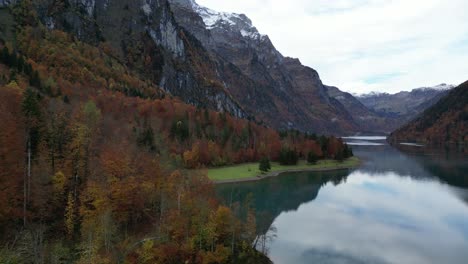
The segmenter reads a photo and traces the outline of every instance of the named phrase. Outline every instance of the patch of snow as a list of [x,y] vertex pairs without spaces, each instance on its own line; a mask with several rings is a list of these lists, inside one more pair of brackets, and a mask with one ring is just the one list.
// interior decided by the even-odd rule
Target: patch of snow
[[238,31],[243,37],[248,38],[254,39],[265,40],[266,36],[259,33],[257,29],[253,26],[251,21],[245,15],[233,13],[222,12],[218,12],[208,8],[198,5],[194,0],[190,0],[191,8],[200,15],[207,29],[211,30],[219,26],[226,26],[230,27],[234,31]]
[[[352,95],[357,98],[362,98],[377,97],[391,95],[398,95],[398,94],[402,95],[406,95],[410,93],[410,91],[401,91],[401,92],[391,94],[387,93],[377,92],[372,92],[365,94],[359,94],[353,93]],[[432,87],[426,87],[416,88],[412,90],[411,91],[412,92],[425,91],[431,91],[436,90],[440,91],[449,90],[455,88],[455,87],[456,86],[443,83]]]
[[388,95],[390,94],[386,93],[371,91],[373,92],[360,94],[354,93],[352,94],[354,97],[361,98],[376,97]]
[[149,16],[152,12],[152,10],[151,6],[147,3],[145,3],[141,8],[145,14],[145,15]]
[[454,85],[450,85],[443,83],[439,85],[433,87],[433,89],[440,90],[449,90],[455,87]]

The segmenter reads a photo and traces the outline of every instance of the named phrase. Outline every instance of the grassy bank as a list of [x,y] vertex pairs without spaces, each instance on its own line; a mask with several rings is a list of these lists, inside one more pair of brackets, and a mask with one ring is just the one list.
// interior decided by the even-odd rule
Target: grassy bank
[[248,163],[218,168],[212,168],[208,169],[208,177],[212,180],[218,182],[228,182],[243,181],[259,179],[266,177],[276,176],[279,172],[296,171],[316,171],[340,169],[356,167],[360,164],[360,160],[356,157],[353,157],[342,162],[340,162],[333,160],[322,160],[313,165],[306,164],[306,161],[299,161],[298,165],[290,166],[284,166],[274,162],[271,165],[271,171],[262,175],[259,169],[259,163]]

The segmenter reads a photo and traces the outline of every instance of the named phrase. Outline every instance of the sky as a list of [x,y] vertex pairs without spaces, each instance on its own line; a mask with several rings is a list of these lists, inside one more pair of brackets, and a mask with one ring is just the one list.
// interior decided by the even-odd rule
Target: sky
[[433,86],[443,83],[458,85],[468,79],[468,14],[468,0],[286,0],[196,0],[199,4],[215,10],[246,14],[261,33],[268,35],[277,49],[285,56],[299,58],[302,63],[317,70],[324,84],[336,86],[345,91],[359,94],[373,91],[393,93],[414,88]]

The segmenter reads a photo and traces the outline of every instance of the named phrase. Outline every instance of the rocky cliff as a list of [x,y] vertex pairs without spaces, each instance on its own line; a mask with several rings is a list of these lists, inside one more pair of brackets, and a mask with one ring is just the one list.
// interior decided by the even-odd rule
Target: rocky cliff
[[[136,1],[124,0],[86,0],[60,1],[47,0],[31,2],[42,23],[50,29],[62,30],[72,34],[81,40],[99,46],[108,43],[121,60],[131,69],[159,86],[169,93],[180,98],[189,103],[202,107],[206,107],[220,111],[227,111],[238,117],[247,117],[246,112],[225,88],[219,79],[216,70],[217,65],[210,59],[210,55],[203,47],[199,41],[178,25],[174,18],[168,2],[164,0],[140,0]],[[3,0],[0,5],[4,7],[17,2],[13,0]]]

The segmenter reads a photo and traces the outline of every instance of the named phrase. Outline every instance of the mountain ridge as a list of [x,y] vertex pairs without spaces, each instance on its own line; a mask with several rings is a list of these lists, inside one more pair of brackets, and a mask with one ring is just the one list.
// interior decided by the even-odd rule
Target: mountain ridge
[[434,104],[451,90],[455,86],[443,84],[433,87],[424,87],[412,89],[411,91],[402,91],[394,94],[382,93],[372,93],[355,97],[368,108],[383,117],[389,117],[396,118],[401,120],[401,125],[413,119],[423,111]]
[[427,109],[418,117],[404,126],[393,132],[389,137],[389,141],[393,143],[398,143],[404,141],[417,142],[427,144],[434,144],[438,145],[451,144],[468,144],[468,80],[452,90],[431,107]]

